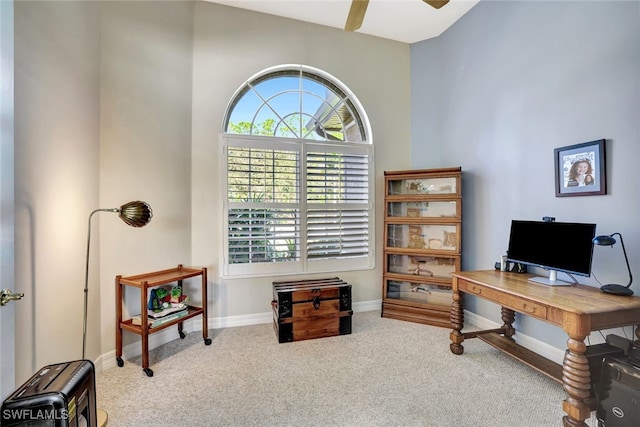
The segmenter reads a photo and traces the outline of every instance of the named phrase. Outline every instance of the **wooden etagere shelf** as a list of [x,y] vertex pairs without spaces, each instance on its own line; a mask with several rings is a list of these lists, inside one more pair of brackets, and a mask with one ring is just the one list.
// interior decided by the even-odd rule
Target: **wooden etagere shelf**
[[[147,376],[153,376],[153,372],[149,367],[149,353],[148,339],[149,335],[160,331],[177,324],[180,338],[184,338],[183,325],[184,321],[197,316],[202,316],[202,332],[205,345],[211,345],[211,340],[208,336],[207,311],[207,268],[184,267],[179,265],[175,268],[137,275],[124,277],[119,275],[115,278],[116,286],[116,359],[118,366],[122,367],[124,363],[122,358],[123,336],[123,329],[141,336],[142,354],[142,367]],[[148,301],[148,289],[172,283],[182,286],[183,280],[199,276],[201,280],[202,307],[192,306],[187,306],[187,314],[176,319],[171,320],[158,326],[150,327],[148,321],[147,307]],[[123,319],[123,307],[124,303],[123,286],[131,286],[140,289],[140,306],[141,320],[140,325],[133,324],[133,319]]]
[[452,273],[460,270],[462,222],[461,167],[452,168],[394,171],[385,171],[385,200],[382,316],[396,319],[446,327],[450,327],[450,318]]

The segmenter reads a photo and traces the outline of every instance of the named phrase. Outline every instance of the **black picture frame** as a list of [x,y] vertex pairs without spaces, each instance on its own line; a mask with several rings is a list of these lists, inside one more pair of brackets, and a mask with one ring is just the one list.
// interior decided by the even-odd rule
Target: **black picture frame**
[[554,149],[555,179],[555,197],[563,197],[597,195],[606,195],[606,171],[605,140],[601,139]]

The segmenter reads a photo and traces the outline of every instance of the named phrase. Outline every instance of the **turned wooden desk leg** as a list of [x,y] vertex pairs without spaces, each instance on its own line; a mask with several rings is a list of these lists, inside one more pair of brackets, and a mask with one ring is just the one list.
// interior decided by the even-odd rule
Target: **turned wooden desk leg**
[[450,345],[451,352],[457,355],[461,355],[464,350],[462,343],[464,341],[464,337],[461,331],[464,324],[464,318],[462,300],[462,295],[460,292],[454,291],[452,295],[453,299],[450,312],[450,319],[453,330],[450,334],[450,338],[452,342]]
[[585,336],[574,336],[570,335],[567,344],[567,350],[564,357],[562,373],[563,388],[568,396],[563,402],[563,409],[567,415],[563,417],[563,426],[587,427],[585,421],[590,415],[590,408],[587,400],[590,396],[590,390],[591,384],[589,367],[587,358],[585,356],[586,346],[584,342]]
[[501,307],[501,318],[504,323],[502,327],[504,330],[504,336],[510,338],[515,334],[515,330],[512,326],[515,320],[515,311],[505,307]]

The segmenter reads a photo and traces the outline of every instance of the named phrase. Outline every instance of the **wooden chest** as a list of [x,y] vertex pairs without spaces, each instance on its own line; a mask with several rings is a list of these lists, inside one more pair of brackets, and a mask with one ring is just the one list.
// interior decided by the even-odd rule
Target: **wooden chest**
[[350,334],[352,314],[351,286],[337,277],[327,279],[315,279],[309,280],[273,282],[273,299],[272,304],[274,315],[273,325],[279,343],[297,341],[316,338]]

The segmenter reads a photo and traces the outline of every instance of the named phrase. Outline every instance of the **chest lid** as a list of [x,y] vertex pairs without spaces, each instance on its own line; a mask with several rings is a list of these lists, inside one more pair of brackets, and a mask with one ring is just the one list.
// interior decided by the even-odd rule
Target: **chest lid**
[[280,316],[285,316],[292,312],[292,308],[294,304],[308,303],[313,303],[314,307],[320,305],[322,301],[333,300],[339,300],[339,311],[351,310],[351,285],[344,281],[336,277],[336,278],[273,282],[273,304]]

